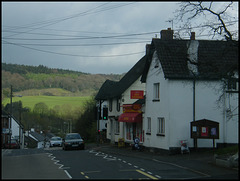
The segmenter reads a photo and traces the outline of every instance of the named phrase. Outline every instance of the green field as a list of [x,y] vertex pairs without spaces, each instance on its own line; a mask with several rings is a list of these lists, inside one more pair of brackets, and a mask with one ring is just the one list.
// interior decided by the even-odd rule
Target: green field
[[[32,110],[35,104],[42,102],[46,104],[49,107],[47,108],[52,108],[57,105],[61,106],[62,105],[69,105],[73,107],[80,107],[84,105],[85,101],[90,100],[91,98],[90,96],[82,97],[75,97],[57,96],[25,96],[21,97],[13,97],[12,102],[15,102],[22,101],[23,107],[28,107]],[[8,103],[10,103],[10,98],[9,98],[2,100],[2,104],[5,106]]]

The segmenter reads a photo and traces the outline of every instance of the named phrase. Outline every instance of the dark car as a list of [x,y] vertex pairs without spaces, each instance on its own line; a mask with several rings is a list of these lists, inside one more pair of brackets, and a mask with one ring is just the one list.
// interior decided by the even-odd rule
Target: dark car
[[11,145],[10,142],[5,144],[4,147],[4,148],[11,149],[20,149],[20,145],[16,139],[11,139]]
[[79,133],[68,133],[63,140],[63,150],[72,149],[84,149],[85,145],[84,146],[84,142]]

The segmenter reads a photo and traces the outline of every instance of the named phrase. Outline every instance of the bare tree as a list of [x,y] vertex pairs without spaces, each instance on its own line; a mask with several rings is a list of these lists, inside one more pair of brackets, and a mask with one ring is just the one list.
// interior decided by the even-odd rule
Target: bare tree
[[210,34],[213,34],[213,38],[217,34],[221,36],[226,40],[233,40],[233,36],[237,36],[238,30],[231,30],[231,27],[238,24],[238,17],[233,17],[235,16],[231,14],[236,6],[235,7],[233,2],[215,2],[195,1],[193,2],[181,2],[180,5],[180,9],[176,10],[175,13],[175,19],[177,23],[182,22],[179,24],[182,24],[179,29],[184,29],[188,31],[189,29],[196,28],[202,28],[200,29],[203,33],[203,31],[208,30]]

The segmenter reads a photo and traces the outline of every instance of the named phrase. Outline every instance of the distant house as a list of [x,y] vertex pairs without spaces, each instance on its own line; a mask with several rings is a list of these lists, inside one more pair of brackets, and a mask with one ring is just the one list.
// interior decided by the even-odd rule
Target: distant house
[[[191,40],[177,40],[173,39],[173,30],[170,29],[161,31],[161,39],[154,38],[147,52],[147,58],[144,73],[140,81],[146,84],[145,114],[143,124],[143,128],[145,131],[145,137],[143,145],[150,148],[157,148],[171,151],[180,148],[180,140],[187,140],[189,147],[194,147],[193,138],[191,138],[192,131],[204,136],[211,133],[208,127],[202,127],[205,129],[199,130],[195,129],[191,130],[190,124],[192,121],[205,120],[210,120],[219,123],[219,139],[214,140],[216,145],[227,144],[238,144],[238,129],[238,95],[239,91],[238,82],[238,42],[232,41],[223,41],[195,40],[193,33]],[[197,139],[197,147],[213,147],[213,139]],[[233,74],[230,77],[229,73]]]
[[3,111],[2,112],[2,117],[1,121],[2,131],[1,137],[2,143],[2,147],[4,143],[8,143],[10,142],[10,138],[13,139],[17,139],[20,144],[21,147],[19,148],[23,148],[24,142],[24,126],[13,116]]
[[[145,91],[145,84],[140,82],[140,79],[143,72],[146,61],[146,57],[144,56],[130,69],[120,81],[116,82],[117,81],[106,80],[101,87],[95,98],[98,102],[102,111],[103,107],[103,102],[105,101],[104,105],[108,108],[107,133],[106,135],[107,139],[114,143],[118,142],[118,138],[124,138],[126,142],[131,142],[132,144],[133,139],[137,134],[143,136],[142,131],[142,113],[136,114],[123,115],[125,110],[122,108],[126,105],[130,106],[139,99],[139,96],[143,98]],[[121,119],[122,117],[126,117],[126,119]]]
[[34,130],[30,131],[29,131],[25,133],[25,140],[27,141],[25,141],[27,145],[27,147],[32,148],[44,148],[44,141],[50,141],[48,140],[47,140],[45,136],[39,133],[34,131]]

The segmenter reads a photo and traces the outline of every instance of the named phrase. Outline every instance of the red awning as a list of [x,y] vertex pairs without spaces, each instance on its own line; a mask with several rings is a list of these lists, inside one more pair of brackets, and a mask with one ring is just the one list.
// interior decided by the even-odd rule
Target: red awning
[[134,113],[124,113],[119,116],[118,121],[121,122],[128,122],[132,123],[137,122],[142,122],[142,113],[132,112]]

